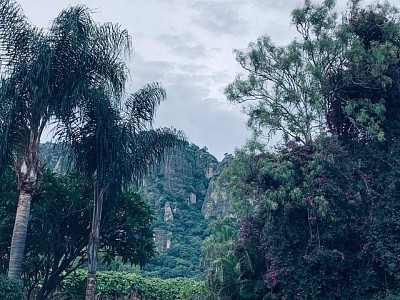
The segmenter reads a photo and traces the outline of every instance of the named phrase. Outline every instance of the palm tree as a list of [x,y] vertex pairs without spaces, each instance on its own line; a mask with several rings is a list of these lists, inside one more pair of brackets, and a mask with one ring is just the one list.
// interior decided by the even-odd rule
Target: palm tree
[[[31,198],[43,166],[38,158],[38,147],[44,128],[52,123],[56,126],[61,126],[62,122],[67,122],[79,111],[79,107],[87,106],[98,93],[92,93],[101,87],[102,92],[112,96],[107,99],[119,102],[123,93],[127,74],[123,56],[130,48],[131,40],[127,32],[112,24],[97,25],[91,18],[90,11],[84,6],[72,7],[61,12],[47,33],[35,28],[27,22],[19,5],[14,0],[0,0],[0,57],[2,64],[2,74],[0,90],[0,154],[1,162],[10,164],[18,177],[19,198],[11,246],[8,277],[16,279],[21,275]],[[75,122],[79,122],[80,118],[74,118]],[[56,130],[55,135],[60,132]]]
[[210,223],[209,228],[211,233],[204,241],[202,247],[202,264],[207,268],[205,281],[209,295],[206,299],[238,299],[239,291],[241,285],[240,278],[240,263],[235,255],[238,248],[238,224],[236,219],[226,218],[219,218]]
[[[162,159],[165,151],[186,144],[183,134],[170,129],[164,129],[152,130],[151,126],[156,108],[160,102],[166,98],[165,91],[159,83],[153,83],[145,86],[128,98],[122,110],[112,106],[113,101],[108,100],[110,96],[101,87],[92,91],[98,96],[93,97],[94,102],[85,105],[79,115],[73,115],[69,122],[65,122],[66,127],[59,131],[65,134],[64,139],[67,143],[77,170],[84,174],[92,181],[94,192],[91,230],[88,247],[88,270],[86,292],[86,300],[93,300],[95,296],[97,263],[100,240],[100,227],[103,202],[122,192],[123,188],[139,182],[143,175]],[[83,125],[75,120],[76,116],[83,119]]]

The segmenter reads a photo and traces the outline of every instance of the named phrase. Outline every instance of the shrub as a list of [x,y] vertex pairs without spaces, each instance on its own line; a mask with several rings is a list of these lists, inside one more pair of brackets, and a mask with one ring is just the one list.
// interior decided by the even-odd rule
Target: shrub
[[11,280],[6,277],[7,276],[1,275],[0,276],[0,299],[5,300],[24,300],[24,296],[20,283],[17,281]]
[[[100,295],[102,300],[115,299],[116,296],[119,299],[129,299],[133,296],[138,299],[155,300],[185,300],[190,299],[191,295],[198,295],[203,286],[201,282],[188,278],[177,278],[169,279],[149,278],[143,277],[135,273],[115,271],[107,271],[105,272],[97,272],[97,291]],[[77,299],[83,299],[86,273],[83,269],[78,271],[66,278],[63,283],[63,289],[67,291]]]

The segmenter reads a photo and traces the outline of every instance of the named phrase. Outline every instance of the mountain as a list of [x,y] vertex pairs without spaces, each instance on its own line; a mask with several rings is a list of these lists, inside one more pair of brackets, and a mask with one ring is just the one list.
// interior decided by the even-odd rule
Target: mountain
[[178,277],[197,277],[201,275],[200,259],[201,253],[201,244],[206,235],[208,221],[202,214],[203,201],[206,197],[210,181],[218,168],[219,163],[215,157],[208,153],[207,149],[191,144],[184,149],[169,156],[157,171],[147,176],[139,193],[155,208],[155,219],[153,223],[155,235],[155,242],[159,253],[151,264],[145,267],[143,271],[144,274],[163,278]]
[[[207,226],[210,218],[232,214],[229,205],[229,196],[225,183],[219,179],[219,175],[230,158],[228,154],[221,163],[207,151],[206,147],[200,148],[192,143],[188,146],[171,154],[167,155],[163,162],[148,175],[144,179],[139,191],[142,196],[154,209],[154,220],[152,225],[155,234],[154,238],[158,254],[141,272],[145,275],[164,278],[183,277],[200,277],[202,272],[200,261],[201,253],[201,244],[207,233]],[[59,172],[65,171],[67,166],[66,154],[53,144],[47,143],[40,146],[40,155],[46,166],[54,169]]]

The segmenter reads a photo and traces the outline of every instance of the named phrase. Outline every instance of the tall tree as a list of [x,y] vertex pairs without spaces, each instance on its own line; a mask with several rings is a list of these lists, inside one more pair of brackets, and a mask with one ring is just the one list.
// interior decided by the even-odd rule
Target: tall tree
[[285,46],[276,46],[268,36],[262,36],[255,42],[250,43],[246,51],[235,50],[236,59],[246,72],[248,76],[240,75],[225,90],[228,100],[238,103],[247,103],[245,110],[249,117],[248,125],[255,129],[267,129],[269,134],[281,133],[286,141],[292,139],[305,144],[321,133],[338,135],[341,140],[383,140],[387,137],[389,141],[397,135],[398,129],[391,126],[397,123],[397,103],[399,96],[399,18],[397,9],[387,4],[362,9],[359,1],[350,1],[349,12],[340,20],[335,10],[335,0],[325,0],[320,6],[306,0],[303,6],[292,11],[292,21],[300,36]]
[[340,40],[337,37],[338,28],[334,9],[334,0],[325,0],[323,5],[314,5],[306,0],[304,7],[293,12],[293,22],[301,36],[286,46],[275,46],[268,35],[262,36],[255,42],[249,44],[247,51],[235,50],[236,59],[246,72],[246,76],[242,74],[237,76],[236,80],[225,88],[225,93],[229,101],[240,103],[250,103],[244,108],[249,117],[248,125],[255,129],[267,129],[270,136],[276,133],[282,134],[285,140],[294,139],[304,144],[318,134],[326,131],[326,114],[329,109],[330,94],[327,90],[327,80],[330,74],[334,73],[337,66],[343,64],[342,57],[343,50],[349,42],[347,36]]
[[[102,87],[93,89],[92,93],[96,95],[93,102],[87,102],[81,107],[78,115],[74,114],[64,123],[65,127],[60,130],[60,134],[65,134],[65,139],[71,152],[71,156],[77,169],[87,176],[92,183],[94,192],[91,229],[88,247],[88,272],[86,294],[86,299],[91,300],[95,298],[97,262],[100,242],[100,228],[104,201],[112,195],[118,195],[125,187],[139,182],[143,175],[162,159],[166,150],[185,144],[184,135],[171,129],[162,129],[152,130],[151,126],[157,106],[166,98],[165,91],[159,83],[148,84],[128,98],[122,110],[112,105],[113,101],[108,98],[113,96],[106,93]],[[82,122],[77,122],[75,118],[80,118]]]
[[113,95],[112,100],[118,101],[122,95],[126,78],[126,69],[122,58],[125,51],[129,49],[131,41],[127,32],[112,24],[97,25],[91,18],[90,11],[84,6],[76,6],[63,11],[54,21],[50,29],[46,32],[35,28],[27,22],[19,5],[14,0],[1,0],[0,5],[0,32],[1,56],[4,66],[0,92],[0,110],[1,114],[0,127],[0,150],[2,161],[12,166],[18,178],[19,200],[13,233],[8,276],[17,279],[21,273],[32,194],[43,167],[38,158],[38,147],[44,128],[51,123],[58,125],[66,119],[81,106],[97,97],[97,93],[92,93],[95,87],[101,86],[104,92]]
[[[398,298],[400,269],[396,259],[399,255],[398,239],[399,231],[398,197],[399,193],[398,174],[399,150],[398,127],[399,79],[399,43],[400,21],[399,10],[386,3],[361,8],[360,1],[350,1],[348,13],[339,20],[333,12],[333,1],[324,1],[323,5],[315,5],[306,0],[303,7],[292,11],[293,23],[302,37],[285,47],[275,47],[266,36],[249,45],[248,51],[238,53],[237,59],[250,74],[246,79],[238,78],[225,90],[229,99],[236,102],[253,101],[256,105],[247,107],[251,125],[274,131],[282,131],[287,143],[276,147],[273,152],[249,147],[237,152],[229,167],[230,187],[238,203],[247,203],[242,211],[250,214],[242,220],[241,236],[235,252],[236,260],[250,261],[252,269],[240,267],[241,291],[247,291],[239,299],[312,299],[333,299]],[[254,199],[254,210],[247,210],[248,199]],[[309,130],[316,125],[316,131]]]

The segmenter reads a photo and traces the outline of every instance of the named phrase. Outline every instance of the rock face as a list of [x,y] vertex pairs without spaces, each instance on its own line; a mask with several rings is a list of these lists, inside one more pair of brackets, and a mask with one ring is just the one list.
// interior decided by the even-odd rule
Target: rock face
[[184,149],[168,156],[161,166],[144,179],[144,183],[140,191],[142,197],[152,204],[155,210],[155,219],[153,223],[157,250],[160,254],[155,262],[144,268],[144,273],[148,275],[163,277],[193,276],[200,275],[199,264],[199,259],[201,255],[201,243],[205,236],[208,222],[202,214],[202,206],[208,190],[210,180],[217,171],[219,164],[216,158],[208,153],[207,149],[191,144]]
[[205,218],[208,218],[213,216],[218,217],[225,216],[229,216],[232,212],[229,202],[228,196],[228,192],[226,184],[219,182],[217,178],[211,181],[202,207],[202,213]]
[[45,167],[52,169],[59,173],[64,173],[67,169],[68,163],[68,159],[67,152],[60,147],[53,143],[47,142],[39,145],[39,157],[41,161],[45,164]]
[[[232,214],[226,184],[217,178],[230,158],[227,155],[221,164],[208,152],[207,148],[201,148],[191,143],[184,149],[168,155],[160,166],[144,178],[142,186],[139,190],[140,194],[154,209],[154,217],[153,226],[156,249],[160,253],[150,265],[144,268],[144,274],[161,277],[200,276],[199,261],[201,254],[201,244],[206,235],[206,231],[209,217],[216,216],[226,216]],[[67,161],[65,153],[51,143],[41,144],[40,151],[41,158],[47,166],[61,172],[66,171]]]
[[197,197],[195,193],[190,193],[189,196],[188,202],[189,204],[193,204],[197,203]]
[[166,202],[164,208],[164,222],[173,221],[174,219],[173,213],[171,207],[171,206],[169,202]]
[[204,199],[207,189],[210,176],[218,166],[218,162],[216,158],[207,152],[206,148],[200,148],[192,144],[187,147],[183,150],[169,155],[161,166],[144,179],[143,187],[141,190],[148,200],[151,203],[157,208],[164,204],[162,199],[166,192],[174,196],[174,198],[185,199],[186,202],[192,203],[196,203],[197,199]]
[[154,236],[154,241],[158,252],[162,252],[168,250],[171,246],[171,244],[172,232],[160,229],[155,229],[154,232],[155,238]]
[[225,157],[218,167],[215,171],[213,169],[213,175],[211,178],[205,199],[204,199],[202,207],[202,213],[205,218],[214,217],[233,216],[233,210],[230,205],[229,197],[229,193],[227,184],[224,179],[219,176],[222,171],[229,162],[232,157],[231,155],[225,155]]

